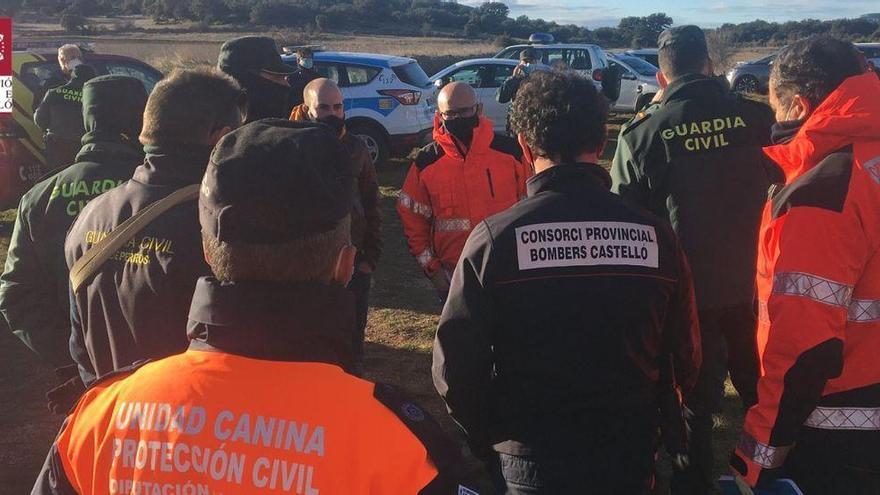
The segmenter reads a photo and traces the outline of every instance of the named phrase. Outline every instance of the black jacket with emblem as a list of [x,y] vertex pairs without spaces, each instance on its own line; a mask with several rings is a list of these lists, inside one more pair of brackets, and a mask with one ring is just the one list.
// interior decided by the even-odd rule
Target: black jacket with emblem
[[[241,493],[266,492],[272,471],[267,463],[294,456],[309,469],[305,478],[296,478],[300,487],[307,483],[313,493],[363,493],[371,488],[383,493],[433,495],[478,494],[466,486],[471,476],[461,457],[460,448],[449,439],[434,419],[394,386],[370,383],[342,371],[353,363],[350,346],[354,312],[354,295],[339,285],[254,282],[224,283],[208,277],[200,279],[194,292],[188,327],[193,342],[185,353],[110,373],[95,383],[72,412],[51,449],[31,493],[43,495],[73,495],[91,487],[107,487],[108,479],[135,480],[135,486],[209,487],[213,490],[231,489]],[[179,456],[189,467],[190,453],[224,450],[247,464],[244,477],[210,477],[208,470],[159,469],[112,461],[115,442],[135,442],[148,436],[158,443],[172,441],[180,435],[171,429],[139,428],[135,420],[130,428],[117,429],[115,410],[135,401],[153,402],[186,412],[199,405],[207,418],[201,435],[192,432]],[[221,419],[223,414],[239,415],[238,428],[251,417],[257,432],[266,426],[276,445],[254,440],[247,434],[220,439],[214,425],[237,424]],[[310,427],[326,432],[326,451],[310,456],[294,450],[290,431],[309,431]],[[304,471],[294,469],[278,477],[277,486],[293,487],[294,476],[304,477]],[[286,429],[287,447],[282,441]]]
[[694,384],[700,362],[700,342],[689,269],[673,233],[664,222],[611,194],[608,173],[592,163],[553,166],[528,181],[528,198],[479,224],[471,233],[454,274],[449,297],[442,313],[434,345],[433,381],[476,452],[487,452],[490,447],[515,456],[550,450],[593,448],[588,444],[601,433],[596,425],[611,418],[646,413],[649,421],[657,421],[659,361],[672,355],[677,381],[686,391]]
[[666,89],[662,101],[649,107],[621,130],[616,154],[612,166],[613,190],[628,200],[670,221],[682,244],[693,272],[698,307],[702,310],[733,307],[753,303],[757,239],[761,213],[770,185],[778,180],[779,169],[762,153],[761,148],[770,143],[770,130],[775,118],[767,105],[732,94],[723,81],[697,74],[689,74],[675,80]]
[[143,85],[137,79],[121,76],[103,76],[90,81],[84,86],[83,102],[86,133],[75,163],[33,186],[21,199],[6,261],[5,270],[0,280],[0,310],[12,331],[45,360],[57,367],[72,365],[68,344],[70,325],[68,269],[64,259],[64,240],[70,226],[88,201],[128,179],[143,159],[142,149],[136,138],[140,131],[146,95]]
[[[159,358],[184,351],[188,344],[185,328],[192,294],[198,277],[210,274],[210,267],[205,263],[196,201],[189,201],[174,207],[154,220],[105,263],[95,276],[74,295],[71,343],[71,351],[85,383],[144,358]],[[98,197],[87,206],[70,229],[65,246],[66,261],[69,268],[92,246],[121,223],[151,204],[186,186],[200,182],[208,162],[211,146],[178,144],[169,147],[146,146],[147,157],[128,182]]]

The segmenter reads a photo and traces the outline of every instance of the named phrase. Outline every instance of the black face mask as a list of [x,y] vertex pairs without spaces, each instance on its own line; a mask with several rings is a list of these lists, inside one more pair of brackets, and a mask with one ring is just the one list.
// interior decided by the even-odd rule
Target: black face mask
[[465,145],[470,146],[473,138],[474,130],[479,124],[479,115],[475,115],[467,118],[462,118],[462,117],[450,120],[445,120],[442,124],[445,130]]
[[792,140],[804,123],[806,119],[778,122],[771,127],[771,142],[774,144],[785,144]]
[[344,118],[337,117],[336,115],[330,115],[314,120],[317,122],[319,122],[329,127],[337,136],[341,137],[343,133],[345,127],[345,123]]
[[270,117],[279,118],[287,118],[289,114],[289,100],[290,88],[267,80],[255,74],[246,73],[237,77],[237,78],[246,91],[248,99],[248,109],[247,118],[248,122]]

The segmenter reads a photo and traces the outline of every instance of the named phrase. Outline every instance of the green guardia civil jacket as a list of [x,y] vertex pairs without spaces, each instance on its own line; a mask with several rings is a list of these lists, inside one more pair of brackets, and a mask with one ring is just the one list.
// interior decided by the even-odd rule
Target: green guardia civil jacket
[[763,154],[762,147],[769,144],[774,117],[768,106],[732,93],[723,79],[691,73],[673,81],[666,89],[661,102],[650,105],[622,128],[612,166],[613,192],[669,221],[679,237],[692,269],[698,309],[717,309],[749,304],[753,301],[758,232],[761,214],[769,187],[780,178],[778,168]]
[[104,76],[110,79],[105,88],[95,89],[92,101],[85,92],[83,101],[86,135],[82,138],[83,145],[74,163],[33,186],[21,199],[3,274],[0,278],[0,310],[12,331],[29,347],[56,368],[73,364],[68,345],[71,331],[68,271],[64,255],[64,245],[67,232],[78,214],[88,201],[131,178],[136,167],[142,163],[144,155],[138,139],[146,94],[133,94],[129,88],[118,86],[118,76]]

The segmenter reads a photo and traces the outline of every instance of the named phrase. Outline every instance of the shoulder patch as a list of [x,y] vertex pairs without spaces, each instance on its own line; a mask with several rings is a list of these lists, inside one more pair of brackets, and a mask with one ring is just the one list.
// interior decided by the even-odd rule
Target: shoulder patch
[[521,160],[522,156],[522,150],[517,141],[512,137],[496,133],[493,138],[489,148],[512,156],[518,160]]
[[404,392],[389,384],[377,383],[374,388],[374,398],[380,402],[399,418],[403,423],[423,444],[439,470],[457,463],[460,454],[456,445],[450,440],[437,422],[423,409],[408,397]]
[[418,150],[413,157],[413,161],[420,172],[441,158],[445,153],[442,147],[437,142],[433,142]]
[[621,136],[625,135],[629,133],[641,125],[649,120],[653,113],[653,110],[650,108],[655,105],[651,105],[638,113],[634,118],[623,126],[620,133]]
[[791,208],[801,206],[810,206],[838,212],[842,211],[848,194],[853,165],[853,148],[849,146],[827,156],[818,164],[800,177],[777,192],[772,199],[772,218],[777,218],[788,212]]

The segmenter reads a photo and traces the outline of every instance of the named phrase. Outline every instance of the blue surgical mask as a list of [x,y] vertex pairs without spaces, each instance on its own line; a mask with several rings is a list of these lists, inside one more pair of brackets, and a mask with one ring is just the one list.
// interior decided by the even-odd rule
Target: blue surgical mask
[[310,58],[302,58],[299,63],[302,67],[307,69],[311,69],[313,66],[313,60]]

